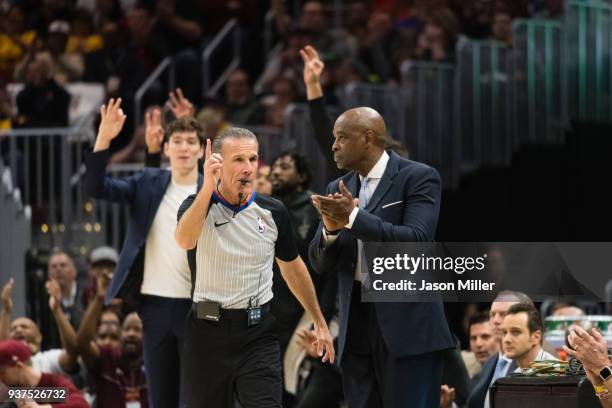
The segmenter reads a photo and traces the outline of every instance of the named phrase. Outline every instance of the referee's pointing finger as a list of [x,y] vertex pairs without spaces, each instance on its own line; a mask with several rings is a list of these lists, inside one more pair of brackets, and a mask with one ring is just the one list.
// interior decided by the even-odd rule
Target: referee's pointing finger
[[205,155],[205,159],[208,160],[210,158],[211,154],[211,142],[209,138],[207,138],[206,142]]

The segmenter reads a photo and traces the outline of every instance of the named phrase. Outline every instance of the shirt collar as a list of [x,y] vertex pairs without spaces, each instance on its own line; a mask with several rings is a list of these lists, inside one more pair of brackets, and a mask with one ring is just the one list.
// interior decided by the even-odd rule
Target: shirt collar
[[245,202],[239,206],[236,206],[228,202],[221,194],[217,192],[213,192],[211,200],[213,202],[219,202],[224,206],[232,210],[237,213],[247,208],[254,200],[256,196],[256,191],[252,191],[249,196]]
[[[381,179],[383,175],[390,157],[387,152],[383,150],[382,154],[377,162],[370,171],[367,176],[370,179]],[[364,177],[360,175],[360,180],[363,181]]]
[[549,358],[548,354],[544,348],[541,348],[539,353],[534,361],[540,361],[549,359]]
[[76,282],[73,281],[71,288],[71,291],[70,296],[71,297],[62,299],[62,303],[64,307],[70,307],[74,305],[77,292],[77,286]]

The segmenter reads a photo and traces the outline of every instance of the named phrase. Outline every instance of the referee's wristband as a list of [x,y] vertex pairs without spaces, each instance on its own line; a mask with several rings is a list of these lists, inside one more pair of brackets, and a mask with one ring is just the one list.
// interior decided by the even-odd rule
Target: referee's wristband
[[323,227],[327,235],[337,235],[341,230],[342,229],[332,230],[328,230],[324,224],[323,223]]

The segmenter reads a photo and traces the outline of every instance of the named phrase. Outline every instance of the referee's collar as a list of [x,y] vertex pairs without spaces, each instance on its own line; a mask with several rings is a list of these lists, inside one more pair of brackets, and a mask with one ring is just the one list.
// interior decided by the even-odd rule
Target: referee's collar
[[233,205],[229,202],[217,192],[213,192],[212,196],[213,202],[218,202],[228,208],[237,213],[247,208],[254,200],[256,196],[256,191],[252,191],[246,201],[242,205],[238,206]]

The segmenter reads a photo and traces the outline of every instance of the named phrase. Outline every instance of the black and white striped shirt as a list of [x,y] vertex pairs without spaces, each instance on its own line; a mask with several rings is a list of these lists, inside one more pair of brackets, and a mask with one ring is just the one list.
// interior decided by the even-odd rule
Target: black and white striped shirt
[[[249,307],[249,299],[255,305],[261,305],[271,300],[273,296],[272,291],[273,264],[275,256],[284,261],[293,261],[298,255],[288,211],[280,201],[265,195],[253,194],[246,203],[239,207],[232,206],[214,192],[206,219],[195,248],[187,252],[192,276],[193,294],[193,302],[210,301],[219,303],[224,309],[240,309]],[[183,203],[178,212],[178,220],[195,200],[196,195],[190,195]]]

